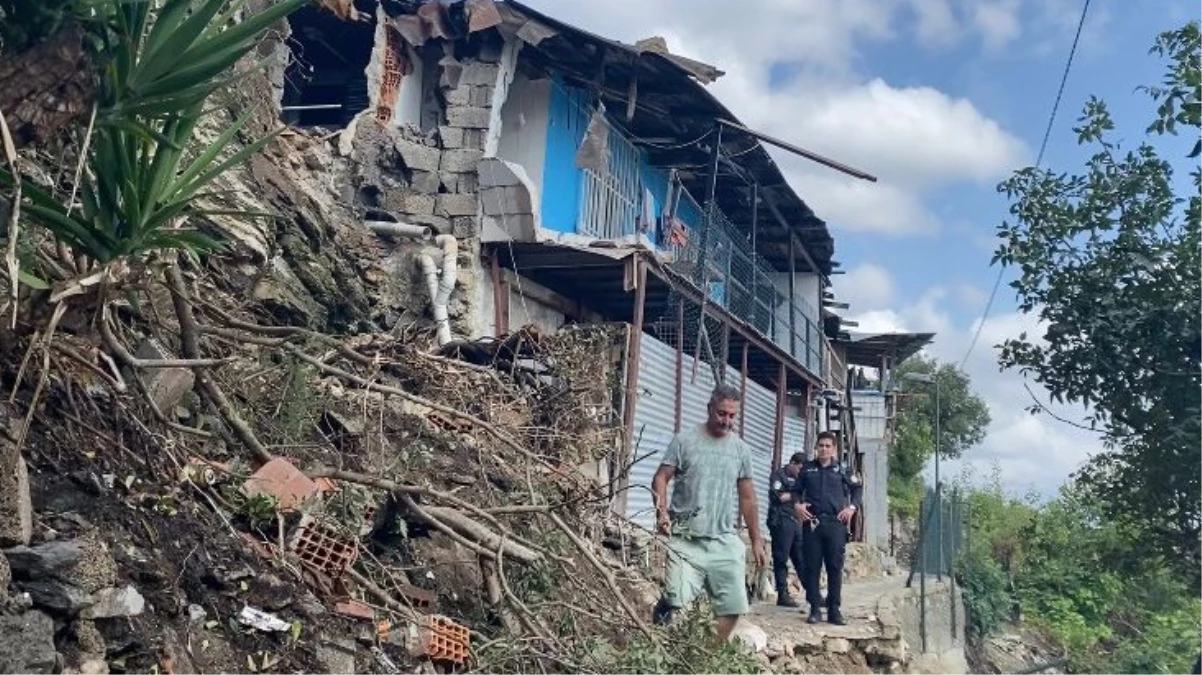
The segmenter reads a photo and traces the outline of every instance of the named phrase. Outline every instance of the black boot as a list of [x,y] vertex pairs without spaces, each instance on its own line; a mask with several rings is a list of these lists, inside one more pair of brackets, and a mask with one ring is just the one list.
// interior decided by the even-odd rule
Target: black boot
[[816,624],[822,621],[821,610],[816,606],[811,606],[808,618],[807,619],[807,623],[812,624]]
[[841,613],[838,609],[828,609],[828,622],[832,624],[841,626],[847,624]]
[[793,608],[799,607],[799,603],[787,594],[778,594],[777,605],[782,607]]
[[661,598],[657,603],[653,610],[653,624],[658,625],[668,625],[672,620],[677,608],[669,604],[665,599]]

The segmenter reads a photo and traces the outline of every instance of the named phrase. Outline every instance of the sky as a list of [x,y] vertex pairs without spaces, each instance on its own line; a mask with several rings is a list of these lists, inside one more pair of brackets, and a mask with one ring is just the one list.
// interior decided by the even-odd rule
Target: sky
[[[1025,331],[1042,336],[1036,317],[1019,313],[1007,272],[983,327],[980,320],[997,271],[989,262],[1008,205],[995,186],[1015,170],[1035,163],[1083,5],[1079,0],[653,0],[527,0],[530,5],[570,24],[629,43],[655,35],[664,37],[671,51],[715,65],[727,73],[708,87],[748,126],[872,173],[879,182],[863,182],[776,150],[772,153],[795,190],[829,226],[844,274],[832,277],[833,289],[863,331],[937,332],[928,355],[964,366],[994,418],[983,443],[943,469],[946,478],[967,470],[981,477],[997,467],[1008,490],[1051,496],[1083,461],[1103,448],[1097,435],[1025,411],[1030,399],[1017,372],[998,372],[996,345]],[[1158,81],[1161,65],[1147,53],[1157,34],[1197,17],[1197,3],[1180,0],[1093,1],[1042,164],[1051,170],[1072,171],[1082,166],[1088,152],[1078,147],[1072,128],[1090,94],[1107,100],[1122,136],[1137,142],[1155,110],[1135,88]],[[1082,419],[1082,409],[1052,407],[1063,418]],[[979,325],[980,338],[970,355],[967,349]],[[1032,390],[1046,402],[1045,390],[1032,383]]]

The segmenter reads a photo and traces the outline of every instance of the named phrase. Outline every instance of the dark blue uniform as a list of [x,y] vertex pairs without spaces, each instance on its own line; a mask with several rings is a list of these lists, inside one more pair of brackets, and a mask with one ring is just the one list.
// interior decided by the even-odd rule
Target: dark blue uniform
[[806,579],[801,526],[795,514],[794,500],[781,501],[781,493],[795,493],[795,485],[797,478],[790,476],[782,467],[774,471],[770,479],[768,498],[768,512],[767,525],[771,539],[774,572],[778,602],[786,601],[789,596],[788,579],[788,563],[792,562],[799,579],[806,592],[806,599],[813,604]]
[[829,620],[838,614],[841,601],[842,572],[847,535],[847,525],[838,521],[837,514],[849,505],[860,509],[862,486],[845,473],[836,462],[823,466],[816,460],[805,463],[794,485],[796,504],[807,503],[814,520],[802,525],[807,597],[812,610],[816,610],[819,596],[819,577],[822,566],[826,568],[828,585],[826,599]]

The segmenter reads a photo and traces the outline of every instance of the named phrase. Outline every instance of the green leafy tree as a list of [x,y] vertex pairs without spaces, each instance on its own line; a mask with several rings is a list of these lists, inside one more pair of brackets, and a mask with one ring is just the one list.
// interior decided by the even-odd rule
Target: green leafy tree
[[[81,149],[87,167],[71,194],[79,193],[79,206],[51,186],[41,186],[26,178],[21,184],[22,213],[49,231],[58,242],[70,248],[75,257],[100,266],[157,249],[180,249],[199,253],[216,247],[217,242],[194,227],[191,218],[217,214],[243,216],[264,215],[206,210],[201,200],[215,196],[209,188],[215,179],[259,151],[271,136],[237,147],[234,143],[250,116],[234,121],[206,148],[191,147],[199,124],[216,110],[209,97],[234,84],[248,72],[235,73],[234,65],[251,51],[271,25],[303,5],[308,0],[285,0],[246,17],[248,0],[149,0],[126,2],[111,0],[81,7],[77,21],[86,24],[99,49],[95,129]],[[0,169],[0,186],[16,188],[13,172]]]
[[889,495],[892,512],[908,517],[916,516],[923,492],[922,470],[933,455],[935,444],[935,391],[932,385],[913,382],[903,378],[907,372],[934,376],[939,386],[939,414],[941,458],[954,458],[983,440],[990,418],[988,407],[972,390],[968,376],[953,364],[941,364],[934,360],[916,356],[900,363],[893,373],[898,402],[890,453]]
[[1017,370],[1047,388],[1054,402],[1083,404],[1091,411],[1090,424],[1104,435],[1109,450],[1093,458],[1077,476],[1081,486],[1098,497],[1107,517],[1139,526],[1152,550],[1179,567],[1199,587],[1201,495],[1198,467],[1202,459],[1202,374],[1200,370],[1202,255],[1201,175],[1196,161],[1188,161],[1190,191],[1180,194],[1173,164],[1199,152],[1198,134],[1202,113],[1199,24],[1195,22],[1159,36],[1152,52],[1168,61],[1163,83],[1143,89],[1157,107],[1143,142],[1125,150],[1105,102],[1091,97],[1075,130],[1080,144],[1093,150],[1081,174],[1060,174],[1035,168],[1022,169],[998,187],[1011,200],[1010,219],[999,228],[1001,242],[993,260],[1021,271],[1014,283],[1021,311],[1038,315],[1047,331],[1042,336],[1023,334],[1002,344],[1001,367]]

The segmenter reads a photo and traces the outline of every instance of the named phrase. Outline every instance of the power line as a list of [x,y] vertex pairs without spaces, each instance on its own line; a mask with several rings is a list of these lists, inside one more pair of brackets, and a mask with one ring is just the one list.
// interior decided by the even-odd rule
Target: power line
[[[1035,165],[1037,169],[1041,166],[1062,98],[1068,77],[1072,66],[1089,8],[1090,0],[1084,0],[1080,16],[1070,50],[1042,140]],[[1005,266],[999,264],[998,271],[980,321],[968,348],[960,364],[960,368],[963,369],[975,348],[987,319],[991,310],[1005,270]]]

